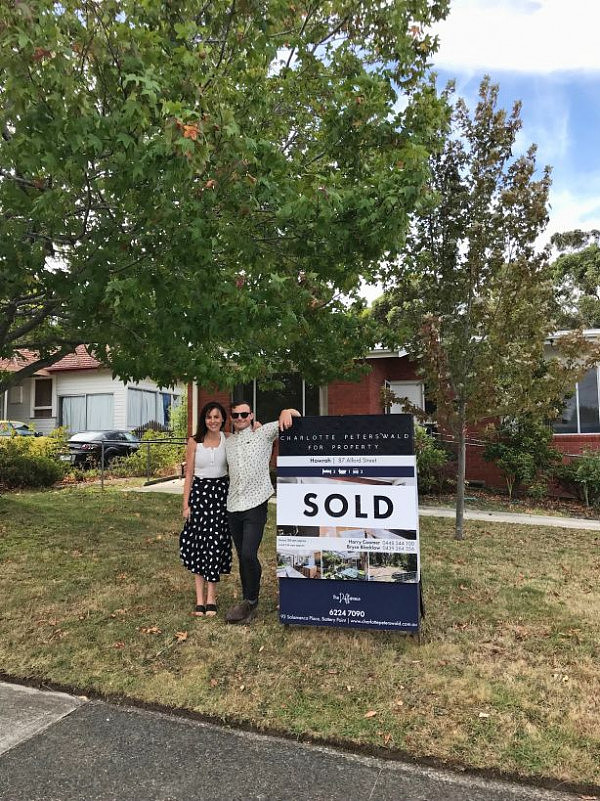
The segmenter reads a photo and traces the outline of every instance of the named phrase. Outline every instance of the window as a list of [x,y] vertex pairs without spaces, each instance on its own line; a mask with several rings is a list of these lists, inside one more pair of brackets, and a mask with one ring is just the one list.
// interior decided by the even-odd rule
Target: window
[[262,423],[277,420],[280,412],[285,408],[294,408],[301,412],[303,416],[318,416],[320,412],[320,396],[319,387],[308,385],[297,373],[283,376],[277,376],[274,380],[283,385],[275,389],[263,389],[257,381],[236,386],[233,393],[233,401],[245,400],[252,404],[254,409],[256,418]]
[[[407,398],[412,405],[421,409],[425,409],[424,396],[424,388],[422,382],[406,381],[386,381],[385,384],[394,394],[397,398]],[[404,413],[404,405],[401,403],[394,403],[388,412],[394,414]]]
[[34,384],[34,400],[33,417],[39,419],[52,417],[52,379],[35,379]]
[[570,397],[566,399],[561,417],[553,422],[554,433],[600,433],[600,406],[598,372],[598,367],[594,367],[576,384],[575,393]]
[[104,430],[114,427],[114,399],[113,394],[105,393],[76,396],[62,396],[59,400],[59,424],[67,428],[74,433],[83,431]]
[[172,408],[180,402],[181,396],[168,392],[128,388],[128,427],[133,429],[151,423],[157,423],[161,426],[169,426]]

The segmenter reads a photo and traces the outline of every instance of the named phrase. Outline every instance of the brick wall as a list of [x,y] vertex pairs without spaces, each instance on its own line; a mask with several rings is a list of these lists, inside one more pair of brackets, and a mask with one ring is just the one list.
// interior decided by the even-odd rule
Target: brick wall
[[[220,403],[225,409],[228,414],[231,401],[231,393],[227,390],[210,390],[199,386],[197,398],[197,413],[199,419],[200,412],[206,403],[213,401]],[[192,426],[192,399],[191,390],[188,390],[188,431],[191,436],[194,432],[191,430]]]
[[587,450],[593,451],[600,450],[600,434],[587,434],[583,435],[567,434],[555,434],[553,438],[553,445],[559,450],[566,455],[573,455],[580,454]]
[[333,415],[368,414],[380,414],[384,412],[380,398],[380,392],[385,380],[393,381],[412,380],[418,380],[416,366],[406,357],[391,357],[385,358],[367,359],[366,362],[372,369],[357,382],[337,381],[330,384],[328,388],[328,414]]

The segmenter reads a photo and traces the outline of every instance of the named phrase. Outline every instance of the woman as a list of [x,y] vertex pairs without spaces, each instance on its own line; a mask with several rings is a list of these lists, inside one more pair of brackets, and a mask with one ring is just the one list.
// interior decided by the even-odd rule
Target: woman
[[186,465],[183,498],[183,515],[185,522],[180,538],[180,556],[185,567],[195,574],[196,602],[195,615],[200,617],[217,615],[216,586],[222,574],[229,574],[231,570],[232,552],[226,505],[228,486],[227,465],[225,451],[225,438],[230,435],[223,432],[227,413],[219,402],[210,402],[205,405],[200,414],[197,433],[188,441],[186,453]]

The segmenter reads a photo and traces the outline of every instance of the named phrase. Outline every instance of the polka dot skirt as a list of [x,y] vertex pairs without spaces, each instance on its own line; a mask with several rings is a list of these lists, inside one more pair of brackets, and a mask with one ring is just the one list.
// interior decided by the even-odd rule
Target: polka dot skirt
[[229,482],[228,476],[210,479],[194,477],[189,497],[190,514],[180,535],[180,557],[185,567],[193,573],[203,576],[206,581],[218,582],[221,574],[231,573],[232,555],[231,540],[227,518],[226,503]]

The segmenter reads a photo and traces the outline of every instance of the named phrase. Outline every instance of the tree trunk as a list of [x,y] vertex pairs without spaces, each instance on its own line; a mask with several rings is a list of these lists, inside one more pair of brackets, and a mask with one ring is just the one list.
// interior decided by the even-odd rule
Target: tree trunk
[[459,408],[459,415],[457,437],[458,457],[456,504],[455,540],[463,540],[464,536],[464,530],[463,526],[464,520],[465,488],[466,454],[466,440],[465,409],[463,404]]

